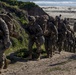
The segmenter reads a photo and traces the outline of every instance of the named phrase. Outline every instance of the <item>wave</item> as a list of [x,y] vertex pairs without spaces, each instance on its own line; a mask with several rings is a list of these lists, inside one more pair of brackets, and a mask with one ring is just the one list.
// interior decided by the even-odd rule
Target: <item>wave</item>
[[51,6],[49,5],[56,6],[76,6],[76,1],[32,1],[35,3],[39,5],[40,6]]
[[33,1],[33,2],[41,4],[45,3],[52,4],[59,4],[60,3],[65,4],[63,3],[70,4],[68,3],[72,4],[76,4],[76,2],[68,1],[58,1],[60,2],[56,1],[55,2],[53,1]]

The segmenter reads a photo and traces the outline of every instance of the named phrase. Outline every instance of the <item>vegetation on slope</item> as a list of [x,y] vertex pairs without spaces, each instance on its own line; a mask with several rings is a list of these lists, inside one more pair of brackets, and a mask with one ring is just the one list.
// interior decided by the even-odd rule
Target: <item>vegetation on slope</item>
[[[14,20],[15,28],[14,33],[19,33],[15,35],[10,37],[12,42],[12,46],[8,51],[7,49],[6,54],[10,54],[8,53],[12,52],[16,51],[15,52],[19,50],[22,51],[20,50],[27,50],[28,40],[28,36],[24,29],[25,25],[28,23],[28,19],[27,18],[28,14],[31,15],[35,15],[33,14],[38,15],[45,13],[44,14],[46,13],[39,7],[39,6],[32,2],[25,2],[14,0],[0,0],[1,1],[0,4],[0,11],[3,12],[8,12],[12,14],[14,19],[16,20]],[[20,54],[22,53],[18,54],[18,56],[23,56]],[[36,12],[34,12],[31,10],[34,10],[34,8]],[[32,13],[30,12],[32,11]],[[40,14],[39,12],[40,10]],[[26,52],[28,51],[24,51]]]
[[[15,35],[10,36],[12,42],[12,46],[8,51],[7,49],[6,54],[10,54],[8,53],[13,52],[23,48],[24,48],[28,49],[27,48],[28,39],[27,41],[28,37],[28,36],[25,31],[23,27],[24,24],[25,26],[28,22],[27,17],[27,12],[18,8],[18,6],[16,7],[17,6],[12,6],[8,4],[5,2],[0,2],[0,14],[2,12],[7,13],[8,13],[8,12],[12,14],[13,18],[13,22],[12,26],[14,23],[14,27],[15,27],[13,32],[11,32]],[[2,0],[2,1],[3,1],[4,0]],[[12,0],[9,0],[10,1]],[[7,0],[6,0],[6,1],[7,1]]]

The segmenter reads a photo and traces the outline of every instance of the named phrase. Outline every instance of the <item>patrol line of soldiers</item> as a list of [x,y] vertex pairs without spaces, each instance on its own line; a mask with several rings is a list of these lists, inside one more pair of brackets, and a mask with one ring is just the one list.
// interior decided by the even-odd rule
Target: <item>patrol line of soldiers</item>
[[28,17],[29,23],[26,27],[25,29],[26,31],[29,35],[29,43],[28,45],[29,55],[28,59],[32,59],[32,47],[34,43],[36,43],[38,56],[38,59],[40,59],[41,49],[41,45],[43,44],[45,45],[45,49],[47,53],[47,57],[52,57],[53,53],[57,50],[59,51],[59,54],[63,48],[65,51],[75,52],[75,40],[74,31],[70,28],[68,19],[64,18],[66,19],[61,19],[61,15],[57,16],[54,18],[50,16],[50,17],[47,15],[41,15],[43,16],[39,16],[33,17],[35,16],[30,16]]
[[[67,19],[62,20],[61,17],[61,15],[57,16],[54,18],[50,16],[50,17],[47,15],[41,15],[43,16],[38,17],[40,16],[33,17],[35,16],[29,16],[28,19],[29,21],[28,25],[26,25],[25,29],[29,36],[28,51],[29,49],[29,57],[27,58],[32,59],[32,47],[34,43],[36,43],[37,49],[38,59],[40,59],[41,49],[41,45],[45,44],[43,45],[45,45],[45,49],[47,53],[47,57],[52,57],[54,51],[58,49],[59,53],[60,53],[62,49],[67,50],[65,51],[71,50],[69,51],[73,50],[75,53],[75,40],[76,42],[74,35],[74,33],[70,28],[68,24],[68,23]],[[9,14],[0,14],[0,71],[2,68],[6,68],[7,67],[7,63],[6,58],[4,54],[5,50],[8,49],[11,45],[10,36],[9,36],[11,32],[8,32],[12,30],[13,29],[9,30],[9,29],[13,27],[8,27],[13,25],[11,25],[12,23],[12,19],[11,21],[12,16]]]
[[8,68],[7,67],[7,61],[6,57],[4,53],[11,45],[10,37],[9,34],[9,30],[8,26],[10,22],[10,17],[6,14],[2,14],[4,13],[0,14],[0,74],[1,72],[2,67],[4,69]]

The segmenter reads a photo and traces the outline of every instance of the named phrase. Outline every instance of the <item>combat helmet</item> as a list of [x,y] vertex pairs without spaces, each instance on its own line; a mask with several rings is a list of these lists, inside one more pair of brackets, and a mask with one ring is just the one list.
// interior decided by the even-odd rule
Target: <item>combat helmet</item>
[[28,19],[30,21],[35,22],[36,20],[34,16],[29,16]]

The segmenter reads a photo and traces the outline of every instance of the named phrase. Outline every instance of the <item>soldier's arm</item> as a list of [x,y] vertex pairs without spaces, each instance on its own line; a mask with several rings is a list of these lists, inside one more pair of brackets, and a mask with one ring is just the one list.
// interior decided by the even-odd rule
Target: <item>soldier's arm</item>
[[39,24],[36,28],[37,28],[38,34],[37,32],[36,36],[40,36],[43,35],[43,31],[41,27],[40,26]]
[[24,28],[27,34],[29,34],[28,26],[27,24]]
[[73,33],[74,35],[74,31],[69,27],[71,26],[67,26],[67,29]]
[[55,34],[58,39],[58,31],[55,25],[54,26]]
[[1,18],[0,17],[0,21],[3,32],[4,35],[7,39],[8,41],[9,37],[9,30],[7,25],[3,19]]
[[68,30],[65,24],[63,23],[62,27],[63,25],[62,30],[63,28],[65,32]]
[[26,32],[30,37],[31,33],[29,27],[29,25],[27,25],[24,27]]
[[4,38],[3,36],[4,40],[5,47],[6,46],[8,46],[8,48],[11,44],[9,36],[9,30],[7,25],[3,19],[1,18],[0,17],[0,22],[3,33]]
[[58,31],[56,26],[51,22],[50,23],[49,29],[53,31],[57,37],[58,34]]

